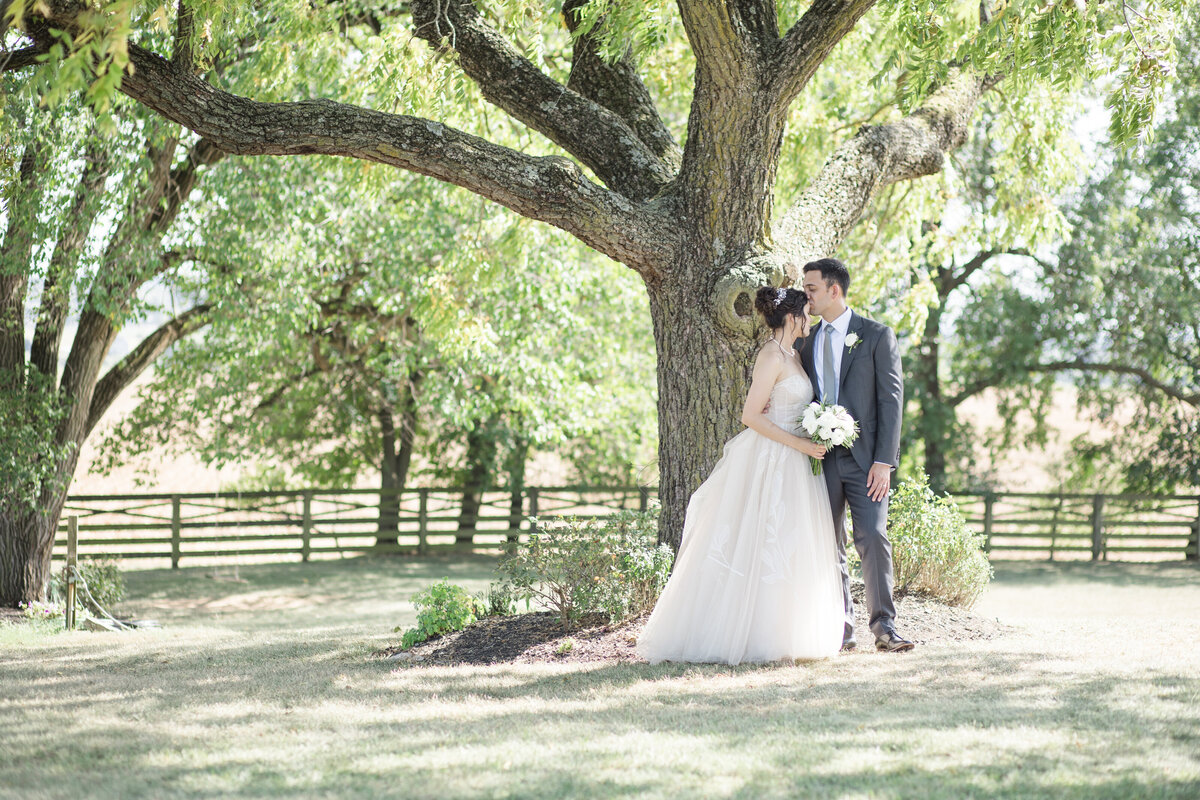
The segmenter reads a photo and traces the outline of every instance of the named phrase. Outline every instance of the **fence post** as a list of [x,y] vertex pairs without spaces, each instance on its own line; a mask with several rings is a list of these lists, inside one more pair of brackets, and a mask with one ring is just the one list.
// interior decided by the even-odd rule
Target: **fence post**
[[1103,528],[1104,520],[1103,516],[1104,494],[1096,494],[1093,498],[1093,506],[1091,518],[1092,524],[1092,560],[1097,561],[1101,559],[1104,547],[1104,541]]
[[985,495],[984,524],[984,532],[985,538],[984,551],[990,554],[993,532],[995,493],[989,492]]
[[304,490],[303,495],[302,520],[302,545],[301,550],[302,562],[306,562],[310,559],[311,545],[312,519],[312,508],[313,490]]
[[173,495],[171,499],[172,501],[172,526],[171,555],[172,569],[178,569],[181,555],[181,499],[179,495]]
[[536,518],[539,512],[539,488],[533,487],[528,490],[529,496],[529,516],[532,518],[530,524],[530,534],[537,533],[537,525]]
[[425,555],[428,550],[427,535],[428,525],[428,502],[429,490],[421,487],[418,491],[419,498],[418,521],[418,554]]
[[78,517],[74,515],[68,517],[67,565],[65,625],[67,630],[75,629],[76,615],[75,611],[76,597],[77,549]]
[[1198,501],[1197,516],[1192,525],[1192,530],[1188,545],[1185,549],[1185,560],[1192,561],[1200,560],[1200,501]]
[[648,510],[649,500],[649,488],[646,486],[639,486],[639,511],[644,513]]

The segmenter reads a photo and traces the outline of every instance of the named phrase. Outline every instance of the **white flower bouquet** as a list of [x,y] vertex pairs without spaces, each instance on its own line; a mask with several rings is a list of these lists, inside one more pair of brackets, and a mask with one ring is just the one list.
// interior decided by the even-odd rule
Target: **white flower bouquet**
[[[859,432],[858,423],[842,405],[824,404],[814,401],[805,410],[799,423],[814,443],[830,448],[837,446],[849,446],[857,439]],[[809,459],[813,475],[821,475],[823,463],[820,459]]]

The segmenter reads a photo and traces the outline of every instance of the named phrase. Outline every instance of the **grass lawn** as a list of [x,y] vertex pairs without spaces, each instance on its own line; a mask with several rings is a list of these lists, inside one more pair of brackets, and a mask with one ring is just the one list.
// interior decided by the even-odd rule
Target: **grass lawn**
[[1200,566],[1185,565],[1003,563],[976,612],[1012,624],[1013,634],[997,640],[925,646],[908,655],[860,654],[800,666],[544,665],[440,668],[396,667],[369,655],[398,638],[390,629],[413,622],[410,594],[443,577],[480,590],[491,580],[492,560],[476,557],[426,560],[353,559],[312,563],[130,572],[124,612],[162,621],[162,629],[122,633],[44,633],[25,626],[0,628],[0,798],[446,798],[683,797],[780,798],[1199,798],[1200,789]]

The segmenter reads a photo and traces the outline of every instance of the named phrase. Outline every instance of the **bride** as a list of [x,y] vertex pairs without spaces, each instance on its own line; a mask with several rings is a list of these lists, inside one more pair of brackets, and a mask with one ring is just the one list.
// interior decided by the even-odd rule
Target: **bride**
[[680,550],[672,574],[638,640],[637,652],[652,663],[671,661],[733,664],[828,657],[837,652],[842,642],[844,610],[830,507],[824,480],[812,474],[808,458],[824,458],[825,448],[797,435],[799,418],[815,392],[790,344],[809,333],[806,295],[798,290],[763,287],[757,292],[756,305],[773,333],[758,352],[741,420],[748,428],[727,442],[722,457],[689,501]]

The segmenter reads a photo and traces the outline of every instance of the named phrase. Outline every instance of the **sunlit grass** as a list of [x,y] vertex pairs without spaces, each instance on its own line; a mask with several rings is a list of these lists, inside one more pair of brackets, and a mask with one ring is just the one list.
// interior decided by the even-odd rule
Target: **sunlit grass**
[[162,620],[164,628],[123,634],[49,633],[21,627],[0,631],[0,797],[406,797],[417,798],[566,797],[1131,798],[1200,796],[1200,649],[1183,623],[1200,614],[1200,569],[1183,565],[1003,565],[978,611],[1014,623],[1016,632],[1001,641],[932,644],[906,656],[863,653],[803,666],[508,665],[488,667],[397,668],[370,655],[397,638],[391,628],[412,623],[411,594],[444,576],[480,591],[492,578],[489,558],[436,561],[376,559],[253,567],[129,573],[129,612]]

